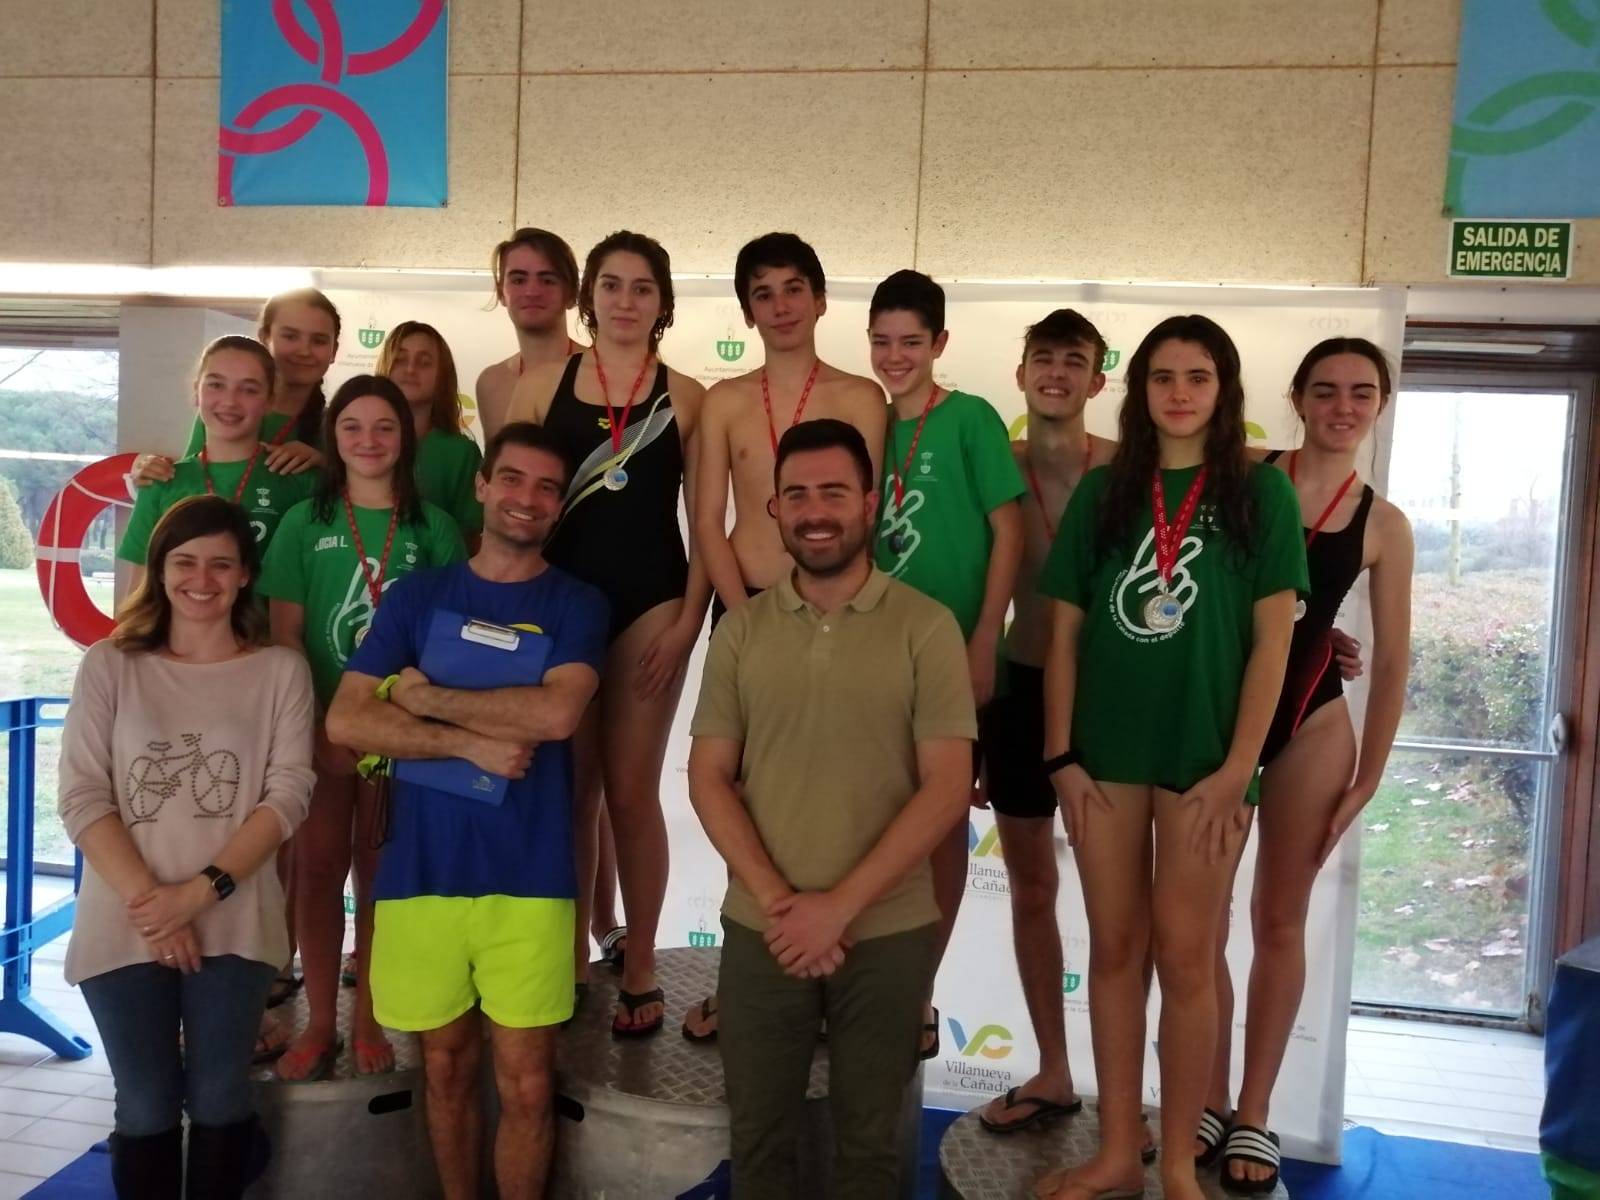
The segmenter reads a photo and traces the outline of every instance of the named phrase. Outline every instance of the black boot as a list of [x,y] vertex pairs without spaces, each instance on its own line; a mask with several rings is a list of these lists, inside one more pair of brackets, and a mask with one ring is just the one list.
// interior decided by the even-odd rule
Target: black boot
[[190,1200],[239,1200],[245,1189],[264,1171],[271,1146],[253,1113],[248,1119],[228,1125],[214,1126],[190,1123],[188,1144],[186,1197]]
[[164,1132],[146,1136],[131,1136],[113,1133],[107,1138],[111,1156],[111,1176],[117,1200],[179,1200],[182,1195],[183,1160],[183,1132],[180,1126]]

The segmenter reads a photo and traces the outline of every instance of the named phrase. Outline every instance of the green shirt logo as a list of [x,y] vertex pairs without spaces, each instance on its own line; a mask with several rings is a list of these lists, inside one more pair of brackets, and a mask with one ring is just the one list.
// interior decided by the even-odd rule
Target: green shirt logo
[[[1162,641],[1174,636],[1178,630],[1153,630],[1146,624],[1144,605],[1158,590],[1159,573],[1156,561],[1154,529],[1145,534],[1130,566],[1121,575],[1113,591],[1112,612],[1124,635],[1135,641]],[[1199,595],[1199,586],[1189,568],[1204,548],[1205,542],[1196,532],[1205,527],[1204,513],[1197,512],[1190,532],[1182,542],[1170,584],[1171,594],[1177,598],[1186,615]]]
[[385,331],[377,328],[363,328],[358,331],[358,339],[361,346],[369,350],[378,348],[385,339]]
[[716,347],[718,357],[727,362],[736,362],[742,357],[745,347],[745,341],[730,339],[718,340]]
[[1102,366],[1102,371],[1110,371],[1115,369],[1120,362],[1121,356],[1121,351],[1116,349],[1106,349],[1104,356],[1104,360]]

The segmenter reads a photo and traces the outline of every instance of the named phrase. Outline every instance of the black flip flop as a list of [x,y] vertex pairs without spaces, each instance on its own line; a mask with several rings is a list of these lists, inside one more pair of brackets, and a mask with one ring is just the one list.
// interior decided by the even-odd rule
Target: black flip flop
[[[686,1018],[681,1030],[684,1039],[693,1043],[702,1043],[714,1041],[717,1037],[718,1029],[713,1029],[707,1033],[696,1033],[689,1028]],[[719,1009],[712,1006],[712,996],[704,998],[699,1008],[701,1021],[708,1021],[719,1014]]]
[[[1254,1126],[1240,1124],[1232,1127],[1228,1135],[1223,1155],[1219,1181],[1224,1189],[1231,1193],[1243,1195],[1266,1195],[1275,1190],[1279,1181],[1281,1158],[1279,1138],[1277,1134]],[[1272,1172],[1267,1178],[1259,1180],[1233,1178],[1228,1165],[1234,1161],[1268,1167]]]
[[1227,1116],[1207,1106],[1203,1112],[1196,1135],[1196,1141],[1200,1142],[1205,1148],[1201,1154],[1196,1155],[1194,1160],[1197,1168],[1209,1167],[1215,1162],[1227,1139],[1229,1129]]
[[[631,993],[625,990],[618,990],[618,1003],[632,1017],[638,1009],[652,1003],[664,1003],[664,992],[658,987],[642,993]],[[617,1038],[640,1038],[653,1035],[661,1029],[664,1023],[664,1013],[654,1021],[643,1026],[625,1025],[619,1024],[615,1016],[611,1028],[612,1035]]]
[[[1155,1161],[1159,1153],[1158,1145],[1153,1141],[1142,1146],[1140,1153],[1141,1162],[1147,1166]],[[1141,1120],[1147,1127],[1149,1124],[1149,1113],[1142,1113]]]
[[1039,1097],[1018,1097],[1019,1087],[1012,1087],[1003,1095],[1004,1108],[1008,1111],[1024,1106],[1032,1106],[1034,1111],[1017,1120],[1003,1123],[990,1121],[984,1113],[979,1114],[980,1125],[989,1133],[1002,1135],[1012,1133],[1061,1117],[1075,1115],[1084,1109],[1081,1097],[1064,1104]]
[[277,1007],[291,999],[304,983],[304,976],[291,975],[287,978],[280,976],[274,978],[270,987],[265,1007],[269,1009]]

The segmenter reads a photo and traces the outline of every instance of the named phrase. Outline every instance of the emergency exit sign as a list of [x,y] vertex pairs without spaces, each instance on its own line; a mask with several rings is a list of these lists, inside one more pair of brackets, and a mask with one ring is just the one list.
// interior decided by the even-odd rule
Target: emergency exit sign
[[1452,221],[1448,276],[1462,278],[1566,279],[1571,276],[1572,221],[1460,220]]

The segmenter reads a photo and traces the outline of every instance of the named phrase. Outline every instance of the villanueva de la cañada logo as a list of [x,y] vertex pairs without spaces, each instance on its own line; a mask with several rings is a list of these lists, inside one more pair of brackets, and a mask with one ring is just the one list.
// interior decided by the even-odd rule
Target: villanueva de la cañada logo
[[386,334],[382,328],[365,327],[358,330],[358,339],[361,346],[366,349],[371,350],[378,348],[384,342]]
[[977,825],[969,819],[967,840],[969,853],[967,888],[971,892],[996,897],[1009,897],[1009,881],[1003,858],[997,828],[992,826],[980,834]]
[[1010,1030],[997,1024],[987,1024],[977,1027],[970,1039],[959,1020],[954,1017],[947,1017],[946,1021],[952,1036],[962,1056],[967,1057],[981,1056],[986,1058],[998,1060],[1009,1056],[1013,1048]]
[[1010,1056],[1014,1047],[1011,1031],[1000,1024],[986,1023],[974,1027],[974,1032],[969,1036],[964,1025],[957,1017],[946,1015],[944,1019],[951,1043],[955,1046],[958,1057],[943,1060],[948,1075],[955,1076],[958,1089],[992,1093],[1003,1092],[1012,1085],[1012,1072],[1002,1067],[985,1065],[985,1061],[997,1062]]
[[718,357],[725,362],[733,363],[742,358],[746,345],[744,341],[735,338],[730,334],[728,338],[717,340],[716,349]]

